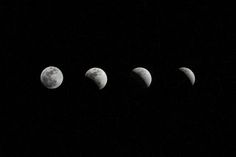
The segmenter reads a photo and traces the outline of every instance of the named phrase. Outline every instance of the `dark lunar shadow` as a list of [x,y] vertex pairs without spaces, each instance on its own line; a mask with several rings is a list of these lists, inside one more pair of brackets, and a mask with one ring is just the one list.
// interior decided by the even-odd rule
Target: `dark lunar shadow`
[[183,112],[192,110],[192,106],[194,94],[195,87],[191,85],[191,83],[187,76],[182,72],[177,69],[173,69],[169,71],[168,71],[165,77],[165,83],[164,87],[165,89],[166,107],[163,107],[167,110],[171,110],[175,112]]
[[91,79],[85,77],[84,80],[84,85],[85,93],[95,93],[99,92],[99,89],[96,83],[94,83],[96,82]]
[[130,96],[134,95],[133,96],[137,94],[141,94],[147,90],[148,90],[149,86],[148,88],[144,80],[137,74],[133,72],[132,71],[129,75],[128,80],[127,79],[128,84],[127,86],[130,94],[132,95]]
[[131,86],[135,87],[133,88],[142,89],[140,90],[147,88],[147,86],[145,82],[140,76],[141,75],[136,74],[138,73],[132,72],[130,74]]
[[169,73],[172,75],[167,77],[167,82],[169,85],[167,86],[171,91],[173,94],[179,95],[183,95],[186,96],[188,95],[190,91],[193,87],[188,77],[182,72],[177,69],[175,70],[173,70]]

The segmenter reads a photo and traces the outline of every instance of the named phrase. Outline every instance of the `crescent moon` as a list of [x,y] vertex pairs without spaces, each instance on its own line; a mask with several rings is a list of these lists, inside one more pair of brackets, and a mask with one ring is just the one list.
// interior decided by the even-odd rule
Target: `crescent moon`
[[99,89],[100,90],[104,88],[106,86],[107,82],[107,76],[105,72],[102,69],[95,67],[90,69],[85,73],[85,77],[89,78],[90,79],[95,82]]
[[138,78],[142,78],[141,79],[145,84],[146,87],[150,87],[152,81],[152,77],[149,71],[146,69],[142,67],[139,67],[135,68],[131,71],[138,76],[140,77]]
[[195,76],[193,72],[188,68],[184,67],[182,67],[178,69],[183,72],[189,79],[192,85],[194,85],[195,81]]

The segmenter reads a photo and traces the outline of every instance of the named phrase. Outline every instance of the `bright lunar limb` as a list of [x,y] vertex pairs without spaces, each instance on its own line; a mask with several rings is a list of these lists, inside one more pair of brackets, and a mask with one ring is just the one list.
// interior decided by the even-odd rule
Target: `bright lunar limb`
[[188,68],[184,67],[180,67],[179,70],[183,72],[184,72],[184,73],[188,78],[190,81],[193,86],[195,82],[195,76],[193,72]]
[[40,76],[40,79],[43,85],[49,89],[53,89],[57,88],[62,84],[63,80],[63,75],[61,71],[61,70],[54,66],[50,66],[46,68],[42,71],[42,72]]
[[89,78],[90,79],[97,85],[100,90],[104,88],[106,86],[107,82],[107,76],[105,72],[102,69],[95,67],[90,69],[85,73],[85,77]]
[[145,83],[145,87],[149,87],[150,86],[152,81],[152,77],[149,71],[146,69],[142,67],[139,67],[135,68],[131,71],[138,76],[140,80],[141,77],[141,80]]

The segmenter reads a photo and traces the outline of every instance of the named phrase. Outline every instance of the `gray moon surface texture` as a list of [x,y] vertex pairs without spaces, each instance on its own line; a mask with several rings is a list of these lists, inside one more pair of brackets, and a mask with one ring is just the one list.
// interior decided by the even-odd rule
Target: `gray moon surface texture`
[[188,68],[184,67],[182,67],[178,69],[183,72],[188,78],[190,81],[193,86],[195,82],[195,76],[193,72]]
[[40,79],[42,83],[45,87],[49,89],[53,89],[57,88],[62,84],[63,80],[63,75],[61,71],[61,70],[54,66],[50,66],[46,68],[42,71],[42,72],[40,76]]
[[95,67],[90,69],[85,73],[85,77],[89,78],[90,79],[95,82],[95,83],[98,87],[100,90],[104,88],[106,86],[107,82],[107,76],[105,72],[102,69]]
[[134,73],[142,79],[145,84],[146,87],[149,87],[150,86],[152,81],[152,77],[149,71],[146,69],[142,67],[139,67],[135,68],[131,71]]

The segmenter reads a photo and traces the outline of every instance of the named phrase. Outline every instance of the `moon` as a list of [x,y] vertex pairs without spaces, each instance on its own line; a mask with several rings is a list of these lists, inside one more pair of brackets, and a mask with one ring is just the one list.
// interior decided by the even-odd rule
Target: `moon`
[[95,83],[98,87],[100,91],[102,89],[106,86],[107,82],[107,76],[105,72],[102,69],[95,67],[90,69],[85,73],[85,77],[90,79],[95,82]]
[[134,68],[132,71],[132,74],[136,74],[134,75],[139,77],[136,77],[140,83],[144,85],[144,87],[150,87],[152,81],[152,77],[149,71],[146,69],[142,67],[136,67],[138,68]]
[[40,79],[42,83],[46,88],[51,89],[55,89],[57,88],[62,84],[63,80],[63,75],[61,71],[61,70],[54,66],[50,66],[46,68],[42,71],[42,72],[40,76]]
[[195,76],[193,72],[188,68],[184,67],[180,67],[179,70],[183,72],[188,78],[190,81],[193,86],[195,82]]

